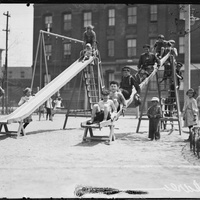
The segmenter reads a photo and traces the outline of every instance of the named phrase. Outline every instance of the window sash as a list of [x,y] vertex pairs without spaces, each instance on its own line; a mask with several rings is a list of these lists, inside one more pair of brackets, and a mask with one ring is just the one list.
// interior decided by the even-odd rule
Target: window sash
[[71,28],[71,21],[72,17],[71,14],[65,14],[64,17],[64,30],[70,30]]
[[84,25],[85,29],[87,26],[92,24],[92,13],[90,12],[85,12],[84,15]]
[[137,8],[135,7],[129,7],[128,10],[128,24],[136,24],[137,22]]
[[64,57],[72,55],[71,54],[71,44],[69,43],[65,43],[64,46]]
[[127,56],[129,57],[136,56],[136,39],[129,39],[127,42]]
[[46,16],[45,19],[45,28],[47,29],[48,28],[52,28],[52,16]]
[[150,8],[150,20],[153,21],[157,21],[157,5],[151,5]]
[[109,26],[114,26],[115,24],[115,9],[110,9],[108,10],[109,24],[108,22]]

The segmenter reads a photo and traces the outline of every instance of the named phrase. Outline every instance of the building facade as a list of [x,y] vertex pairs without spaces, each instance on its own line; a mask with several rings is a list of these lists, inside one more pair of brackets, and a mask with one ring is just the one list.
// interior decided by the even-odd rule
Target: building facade
[[[166,40],[172,39],[176,41],[176,45],[179,55],[176,60],[184,63],[184,39],[186,32],[185,28],[184,11],[185,13],[184,5],[176,4],[135,4],[131,5],[121,4],[34,4],[34,27],[33,50],[33,57],[35,69],[35,78],[34,87],[43,87],[46,83],[46,79],[45,59],[35,59],[39,48],[38,44],[40,32],[42,30],[81,40],[84,31],[87,25],[92,24],[97,36],[98,48],[100,52],[104,78],[105,86],[109,88],[109,82],[115,80],[120,82],[121,78],[121,70],[123,66],[128,65],[133,69],[132,73],[135,73],[140,54],[143,53],[143,45],[147,43],[153,46],[159,34],[163,34]],[[51,80],[54,78],[66,68],[79,58],[80,52],[83,48],[81,44],[68,40],[46,34],[44,37],[44,44],[46,53],[48,72]],[[199,26],[200,21],[198,21],[191,26],[191,62],[197,66],[200,62],[200,43],[198,38],[200,33]],[[74,79],[60,90],[65,106],[69,104]],[[84,90],[80,83],[77,83],[77,88],[75,96],[81,101],[80,106],[84,106]],[[147,102],[151,99],[152,96],[157,95],[157,89],[154,79],[150,85]],[[196,17],[200,17],[200,5],[191,5],[192,10],[191,13]],[[191,85],[197,91],[200,84],[200,80],[192,79]],[[183,89],[180,93],[181,104],[183,104]],[[199,74],[199,67],[192,74]],[[81,74],[78,74],[78,80],[81,80]],[[72,104],[71,107],[76,106]]]

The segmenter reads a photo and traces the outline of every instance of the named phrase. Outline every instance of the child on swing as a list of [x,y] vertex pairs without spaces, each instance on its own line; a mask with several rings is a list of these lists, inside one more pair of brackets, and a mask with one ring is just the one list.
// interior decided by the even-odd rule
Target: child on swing
[[106,121],[112,118],[116,115],[116,110],[117,110],[112,100],[109,99],[109,93],[111,93],[107,90],[103,90],[101,94],[102,94],[102,100],[99,101],[97,105],[96,103],[93,107],[92,111],[91,120],[87,121],[88,126],[89,125],[94,123],[98,123],[104,121]]

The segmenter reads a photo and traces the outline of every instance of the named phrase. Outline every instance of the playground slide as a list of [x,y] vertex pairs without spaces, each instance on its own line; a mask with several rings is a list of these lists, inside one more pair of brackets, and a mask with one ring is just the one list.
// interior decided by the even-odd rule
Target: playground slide
[[[160,61],[161,61],[159,68],[158,69],[157,63],[153,66],[154,68],[153,72],[151,73],[149,77],[144,80],[140,85],[140,89],[142,90],[146,86],[156,73],[160,68],[161,70],[163,65],[169,57],[170,55],[170,53],[167,54],[167,55],[163,57]],[[86,127],[88,126],[97,128],[101,128],[105,126],[110,125],[110,123],[111,123],[119,119],[119,118],[122,113],[122,106],[121,108],[118,112],[114,119],[112,121],[111,119],[106,121],[101,122],[97,124],[95,123],[91,125],[87,125],[87,121],[86,121],[82,123],[81,124],[82,127]],[[127,101],[126,99],[127,107],[132,103],[134,96],[136,93],[137,92],[135,88],[133,88],[132,91],[132,93],[129,99]]]
[[81,71],[89,64],[94,60],[94,57],[91,57],[90,59],[83,62],[76,61],[65,70],[48,84],[33,96],[27,103],[25,103],[19,107],[12,113],[8,115],[1,118],[0,119],[0,123],[10,123],[19,122],[30,115],[31,114],[41,105],[46,101],[61,88],[67,83]]
[[[159,68],[157,66],[157,62],[154,66],[154,70],[153,71],[148,78],[147,78],[140,84],[140,88],[141,90],[146,86],[156,73],[159,69],[161,69],[163,65],[169,57],[170,55],[170,53],[167,54],[167,55],[163,57],[160,61],[161,61]],[[134,89],[133,87],[132,93],[129,99],[127,101],[126,99],[127,107],[132,103],[134,96],[136,93],[135,87]],[[115,119],[116,121],[122,113],[122,107],[117,114],[117,115]]]

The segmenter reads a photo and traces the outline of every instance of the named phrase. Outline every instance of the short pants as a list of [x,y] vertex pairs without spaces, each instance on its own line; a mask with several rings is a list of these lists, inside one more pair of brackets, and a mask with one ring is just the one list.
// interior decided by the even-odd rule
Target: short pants
[[[104,112],[102,109],[100,112],[96,113],[96,116],[94,118],[94,122],[100,122],[104,120]],[[107,118],[107,120],[111,119],[111,115],[109,111]]]

